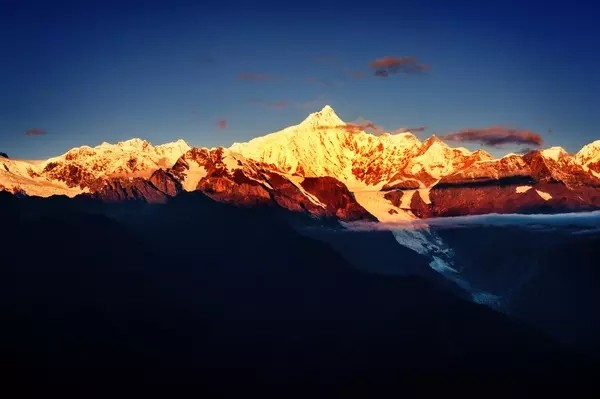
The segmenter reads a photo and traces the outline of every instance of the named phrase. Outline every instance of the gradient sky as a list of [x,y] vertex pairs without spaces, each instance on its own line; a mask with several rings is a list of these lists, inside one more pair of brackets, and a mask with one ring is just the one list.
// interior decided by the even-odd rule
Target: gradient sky
[[[544,146],[561,145],[571,152],[600,137],[600,35],[597,30],[598,13],[593,7],[569,2],[503,2],[413,1],[344,3],[308,1],[236,4],[228,2],[142,1],[48,1],[0,0],[0,150],[16,158],[42,158],[61,153],[72,147],[141,137],[157,144],[181,138],[196,146],[231,145],[293,124],[330,103],[345,121],[367,118],[388,129],[427,126],[419,137],[448,134],[463,129],[498,125],[535,131],[544,137]],[[386,77],[376,76],[369,63],[386,56],[412,57],[429,68],[421,73],[394,73]],[[490,150],[498,154],[520,149],[512,144]],[[478,149],[481,144],[471,143],[465,146]]]

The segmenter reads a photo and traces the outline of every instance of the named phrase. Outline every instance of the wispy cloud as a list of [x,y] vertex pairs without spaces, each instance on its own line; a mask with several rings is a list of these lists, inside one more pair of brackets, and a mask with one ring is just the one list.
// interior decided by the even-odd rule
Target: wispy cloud
[[372,121],[364,119],[357,120],[359,121],[347,123],[343,128],[350,133],[354,133],[356,132],[363,131],[368,132],[374,134],[381,134],[385,132],[383,128]]
[[414,128],[407,127],[403,127],[396,129],[389,133],[394,134],[398,134],[410,132],[413,133],[419,133],[423,132],[428,128],[425,126],[421,126],[417,127],[412,127]]
[[252,81],[266,81],[277,80],[280,78],[277,76],[268,74],[260,73],[241,73],[237,76],[239,80]]
[[376,135],[381,135],[385,133],[393,134],[398,134],[410,132],[413,133],[422,132],[426,130],[426,126],[411,128],[403,127],[392,130],[387,130],[382,126],[370,120],[361,117],[354,121],[345,124],[333,126],[322,126],[319,128],[323,130],[332,129],[342,129],[351,134],[357,133],[362,131]]
[[520,154],[526,154],[534,150],[533,148],[529,147],[525,147],[521,149],[517,152]]
[[221,129],[226,129],[228,125],[228,123],[226,119],[221,119],[216,122],[217,126]]
[[37,128],[33,128],[26,130],[24,134],[27,136],[38,136],[47,134],[47,131]]
[[355,79],[359,80],[364,78],[365,76],[366,78],[366,73],[363,71],[352,71],[351,73],[350,71],[350,76],[354,79]]
[[349,122],[345,124],[333,126],[322,126],[319,128],[323,130],[332,129],[342,129],[351,134],[358,133],[363,131],[368,132],[374,134],[381,134],[385,132],[383,128],[372,121],[363,118],[359,118],[358,120],[353,122]]
[[533,230],[546,231],[553,229],[565,234],[598,234],[598,226],[600,222],[600,211],[556,214],[494,214],[417,219],[394,223],[366,222],[362,221],[345,223],[349,231],[367,231],[412,230],[428,229],[433,226],[443,228],[467,228],[475,226],[487,227],[510,226]]
[[375,76],[382,77],[387,77],[391,74],[403,73],[408,74],[417,74],[426,72],[430,69],[429,65],[422,64],[414,57],[404,56],[406,57],[397,57],[388,56],[372,61],[368,66],[374,70]]
[[542,136],[532,131],[521,129],[517,129],[500,126],[492,126],[484,128],[474,128],[464,129],[440,137],[446,141],[473,142],[478,142],[484,145],[492,147],[497,147],[506,144],[519,144],[531,146],[539,146],[543,144],[543,140]]

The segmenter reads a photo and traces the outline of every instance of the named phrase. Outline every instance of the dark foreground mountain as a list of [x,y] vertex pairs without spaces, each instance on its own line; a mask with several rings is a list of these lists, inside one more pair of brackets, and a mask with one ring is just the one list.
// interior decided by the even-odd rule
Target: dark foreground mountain
[[158,392],[157,387],[167,387],[169,395],[193,385],[195,392],[238,392],[248,395],[266,388],[281,390],[284,396],[302,392],[297,388],[316,389],[320,392],[369,392],[393,386],[405,393],[410,387],[422,392],[462,383],[479,396],[479,389],[508,388],[522,394],[522,387],[551,388],[564,384],[572,391],[585,388],[593,366],[539,332],[485,307],[467,301],[422,278],[375,275],[357,270],[326,245],[297,234],[284,220],[286,215],[272,208],[243,209],[217,203],[197,192],[181,194],[163,206],[134,202],[112,206],[87,199],[18,199],[0,192],[0,211],[3,233],[2,272],[0,279],[0,310],[3,323],[0,344],[4,383],[22,389],[40,387],[46,395],[78,389],[83,396],[132,393],[139,397]]
[[472,285],[501,298],[506,312],[513,317],[524,320],[529,324],[535,325],[583,353],[600,358],[600,314],[597,309],[600,302],[600,269],[597,264],[600,257],[600,233],[596,222],[590,221],[588,226],[581,226],[576,217],[561,216],[570,223],[554,224],[532,218],[528,224],[521,222],[503,226],[487,225],[483,223],[462,227],[436,228],[437,233],[453,249],[455,265],[460,276]]

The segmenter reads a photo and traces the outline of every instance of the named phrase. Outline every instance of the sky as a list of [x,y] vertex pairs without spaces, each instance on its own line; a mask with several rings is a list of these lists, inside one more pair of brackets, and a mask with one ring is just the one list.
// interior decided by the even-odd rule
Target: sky
[[300,122],[309,114],[329,103],[344,121],[371,121],[389,132],[410,128],[422,139],[434,134],[453,139],[452,144],[485,149],[496,155],[532,147],[561,145],[571,152],[600,137],[600,36],[596,28],[599,13],[593,6],[571,2],[473,2],[459,1],[297,2],[159,1],[50,1],[0,0],[0,150],[15,158],[38,159],[60,154],[73,147],[140,137],[158,144],[182,138],[195,146],[229,146]]

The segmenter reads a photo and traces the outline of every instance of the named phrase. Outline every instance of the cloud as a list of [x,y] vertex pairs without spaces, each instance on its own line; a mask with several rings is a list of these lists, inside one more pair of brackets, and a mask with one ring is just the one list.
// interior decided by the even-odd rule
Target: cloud
[[379,125],[370,120],[360,118],[360,119],[355,122],[351,122],[346,125],[346,130],[351,129],[349,130],[354,130],[358,129],[364,131],[375,134],[382,134],[385,130]]
[[399,134],[409,132],[413,133],[426,131],[426,127],[424,126],[412,128],[404,128],[404,127],[389,131],[386,130],[383,126],[379,125],[372,121],[363,118],[359,118],[355,121],[349,122],[343,125],[331,126],[324,126],[319,128],[323,130],[330,129],[342,129],[351,134],[357,133],[363,131],[376,135],[381,135],[385,133],[393,134]]
[[499,126],[493,126],[485,128],[464,129],[441,137],[441,139],[448,141],[473,142],[478,142],[484,145],[495,147],[505,144],[521,144],[531,146],[539,146],[543,144],[543,138],[538,134],[532,131],[520,129],[516,129]]
[[600,211],[554,214],[493,214],[447,217],[423,219],[414,219],[401,222],[390,223],[372,222],[348,222],[344,224],[348,232],[357,231],[383,231],[406,230],[420,230],[432,227],[453,229],[457,228],[480,227],[498,227],[507,226],[520,227],[524,229],[547,231],[552,228],[559,232],[575,234],[598,234],[598,226],[600,222]]
[[423,132],[428,128],[425,126],[422,126],[418,127],[412,127],[414,128],[402,127],[397,129],[389,133],[394,134],[398,134],[410,132],[411,133],[418,133]]
[[27,136],[38,136],[47,134],[47,131],[37,128],[33,128],[26,130],[24,134]]
[[223,119],[221,119],[216,122],[217,126],[221,129],[226,129],[228,124],[227,120]]
[[518,151],[519,154],[526,154],[534,150],[533,148],[529,147],[525,147]]
[[284,101],[277,101],[271,102],[261,99],[251,99],[247,101],[250,103],[263,105],[270,108],[285,108],[289,106],[290,105],[288,102]]
[[381,134],[385,132],[383,128],[372,121],[361,118],[360,117],[357,121],[335,126],[324,126],[319,129],[331,129],[333,128],[342,129],[351,134],[358,133],[362,131],[368,132],[374,134]]
[[279,78],[276,76],[267,74],[259,73],[241,73],[237,76],[239,80],[252,81],[263,81],[276,80]]
[[430,69],[429,65],[419,63],[415,57],[395,57],[388,56],[372,61],[369,65],[370,68],[374,69],[375,76],[382,77],[387,77],[391,74],[403,73],[412,74],[424,73]]
[[363,71],[352,71],[351,73],[350,71],[350,76],[355,79],[360,80],[358,79],[363,79],[366,75],[367,74]]

